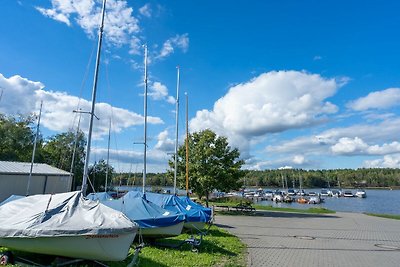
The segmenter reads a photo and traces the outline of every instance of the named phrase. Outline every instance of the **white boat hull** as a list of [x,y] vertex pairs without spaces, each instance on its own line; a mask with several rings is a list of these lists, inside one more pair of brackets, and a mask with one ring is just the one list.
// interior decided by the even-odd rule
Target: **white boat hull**
[[185,222],[184,224],[184,228],[190,230],[202,230],[206,227],[206,223],[204,222]]
[[123,261],[127,256],[129,251],[130,245],[133,241],[136,235],[136,231],[131,233],[121,234],[92,235],[74,236],[59,236],[47,237],[25,238],[18,237],[12,238],[0,238],[0,245],[9,248],[9,249],[49,255],[54,255],[82,259],[112,261]]
[[166,237],[177,236],[181,234],[184,226],[184,222],[183,221],[179,223],[174,225],[163,227],[144,228],[140,228],[139,230],[143,237]]

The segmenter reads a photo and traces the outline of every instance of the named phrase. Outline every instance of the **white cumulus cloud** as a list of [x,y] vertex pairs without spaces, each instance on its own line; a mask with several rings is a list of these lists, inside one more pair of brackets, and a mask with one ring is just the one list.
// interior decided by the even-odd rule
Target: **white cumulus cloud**
[[[73,19],[90,37],[96,36],[101,18],[101,1],[89,0],[51,0],[51,8],[35,7],[39,12],[45,16],[71,26],[72,24],[71,20]],[[106,11],[104,31],[107,40],[111,43],[117,46],[127,44],[134,35],[140,31],[138,19],[132,15],[133,9],[127,5],[127,1],[123,0],[108,0],[106,6]]]
[[397,155],[387,155],[380,159],[371,160],[367,160],[364,162],[364,166],[368,168],[400,168],[400,154],[395,154]]
[[349,103],[347,106],[352,109],[358,111],[362,111],[370,109],[386,109],[395,106],[399,105],[400,101],[400,88],[390,88],[385,90],[372,92],[367,95]]
[[148,94],[149,97],[154,100],[164,100],[171,104],[175,103],[175,99],[173,97],[168,95],[168,88],[163,84],[159,82],[153,82],[150,86],[150,91]]
[[344,137],[339,139],[338,143],[337,143],[330,148],[334,154],[347,155],[384,155],[396,153],[400,153],[400,143],[396,141],[389,143],[385,143],[381,145],[376,144],[374,145],[369,145],[360,138],[358,137],[352,138]]
[[212,111],[206,110],[198,111],[195,118],[190,121],[191,130],[197,131],[208,128],[213,130],[221,135],[228,136],[230,142],[240,139],[240,143],[233,142],[235,146],[242,148],[250,139],[270,133],[282,132],[289,129],[298,128],[303,128],[323,122],[326,115],[335,113],[338,109],[335,105],[326,100],[335,94],[340,86],[337,80],[324,78],[317,74],[295,71],[274,71],[264,73],[246,83],[242,83],[231,88],[228,93],[217,101]]
[[151,17],[151,14],[152,12],[149,4],[145,4],[145,5],[140,8],[139,7],[139,12],[142,16],[147,17]]
[[[67,131],[73,127],[74,117],[73,110],[77,109],[78,105],[84,111],[89,111],[91,105],[90,101],[70,95],[64,92],[44,90],[44,84],[32,81],[17,75],[7,78],[0,74],[0,86],[4,89],[0,107],[0,112],[8,115],[37,113],[42,100],[43,102],[42,120],[41,120],[42,126],[54,131]],[[101,120],[95,120],[94,129],[94,137],[97,138],[108,135],[109,123],[110,116],[112,117],[113,131],[119,132],[126,128],[136,125],[143,124],[143,117],[138,114],[122,108],[114,107],[107,103],[96,103],[95,113]],[[89,121],[89,115],[83,114],[80,128],[87,132]],[[148,122],[154,124],[162,124],[163,122],[159,117],[148,117]]]
[[184,53],[187,52],[189,45],[189,38],[187,33],[186,33],[182,35],[177,35],[165,41],[160,52],[156,57],[157,58],[164,58],[168,56],[173,53],[174,53],[175,49],[176,48],[180,48]]
[[175,145],[175,141],[169,138],[169,134],[168,130],[165,130],[160,133],[159,134],[157,138],[158,140],[157,144],[155,145],[155,149],[160,150],[165,152],[169,152],[174,151]]

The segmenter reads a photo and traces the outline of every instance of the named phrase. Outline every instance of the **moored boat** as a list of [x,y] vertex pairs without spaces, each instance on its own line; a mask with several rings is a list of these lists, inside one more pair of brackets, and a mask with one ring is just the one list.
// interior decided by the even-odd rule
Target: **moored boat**
[[135,222],[139,225],[140,233],[143,237],[158,238],[168,237],[180,235],[182,231],[185,219],[184,213],[169,211],[160,207],[153,203],[143,198],[141,193],[137,191],[130,191],[119,199],[104,201],[101,203],[113,209],[124,213],[130,220]]
[[0,213],[7,216],[0,216],[0,245],[11,249],[28,252],[94,260],[119,261],[126,259],[131,244],[135,237],[138,230],[138,225],[132,222],[123,214],[105,206],[98,202],[84,199],[80,191],[62,193],[51,195],[34,195],[12,201],[0,206]]
[[317,195],[318,196],[311,196],[309,199],[308,204],[319,204],[323,202],[323,199],[319,198],[321,197]]
[[367,194],[366,194],[365,190],[361,189],[358,189],[355,194],[355,196],[359,197],[360,198],[366,198]]
[[307,204],[308,203],[308,199],[307,199],[303,197],[299,197],[297,200],[298,203],[301,204]]
[[344,197],[354,197],[354,195],[351,190],[345,190],[343,194]]
[[146,199],[163,208],[170,211],[183,213],[185,215],[185,219],[184,228],[194,230],[203,230],[206,226],[211,220],[211,216],[201,209],[203,208],[197,208],[193,206],[187,204],[180,200],[178,196],[165,194],[159,194],[150,192],[146,192]]

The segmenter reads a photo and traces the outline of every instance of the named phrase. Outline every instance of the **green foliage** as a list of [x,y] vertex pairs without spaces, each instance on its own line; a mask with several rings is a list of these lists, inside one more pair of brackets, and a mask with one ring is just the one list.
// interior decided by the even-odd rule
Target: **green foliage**
[[76,189],[76,187],[81,185],[82,182],[86,140],[82,131],[78,133],[78,135],[70,131],[65,133],[58,134],[49,138],[48,142],[43,146],[43,152],[44,162],[50,165],[61,169],[69,172],[71,169],[72,158],[75,150],[74,162],[73,169],[74,180],[73,185],[73,189]]
[[[218,136],[210,130],[203,131],[190,134],[188,139],[189,155],[189,186],[200,198],[204,196],[208,199],[208,195],[215,189],[223,191],[228,191],[240,188],[241,184],[240,179],[243,175],[240,167],[244,164],[244,160],[239,160],[240,154],[237,148],[232,149],[229,145],[226,137]],[[186,178],[186,146],[182,145],[178,150],[177,167],[177,179],[181,188],[185,188]],[[174,167],[174,157],[168,162],[171,169],[170,176]]]
[[[112,179],[112,183],[115,185],[123,185],[138,186],[142,186],[143,177],[143,173],[120,173],[122,174],[114,175]],[[158,187],[167,186],[172,186],[173,184],[173,180],[171,176],[169,176],[165,173],[147,173],[146,176],[146,184],[150,186]]]
[[306,188],[341,187],[391,187],[400,186],[400,169],[378,168],[370,169],[363,168],[359,169],[315,170],[290,169],[292,170],[274,170],[252,171],[245,171],[245,176],[243,180],[246,186],[278,187],[282,187],[282,177],[286,178],[289,187],[293,186],[297,188],[300,186],[300,180],[302,183],[302,188]]
[[[107,178],[107,184],[108,182],[107,188],[110,185],[114,171],[113,167],[107,164],[105,160],[100,160],[100,161],[89,167],[89,177],[92,184],[96,192],[103,191],[105,191],[105,186],[106,176]],[[90,186],[88,188],[88,193],[92,192],[93,188]]]
[[[0,160],[9,161],[15,161],[30,162],[32,157],[33,148],[34,140],[36,134],[34,122],[35,120],[35,116],[31,115],[27,117],[20,116],[16,117],[8,117],[0,113]],[[35,162],[41,162],[41,154],[40,152],[43,141],[41,136],[39,136],[37,142],[37,150],[35,154]]]

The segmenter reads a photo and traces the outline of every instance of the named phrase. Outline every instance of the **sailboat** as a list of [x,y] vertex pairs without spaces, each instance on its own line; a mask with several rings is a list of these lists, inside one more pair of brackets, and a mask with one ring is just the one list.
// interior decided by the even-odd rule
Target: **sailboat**
[[211,208],[207,208],[191,200],[189,196],[189,140],[188,119],[188,95],[189,94],[185,93],[186,99],[186,139],[185,143],[186,157],[186,196],[180,196],[180,199],[186,204],[197,209],[201,209],[209,218],[208,220],[210,221],[212,217],[212,210]]
[[123,212],[129,219],[135,222],[139,225],[140,233],[143,237],[156,238],[175,236],[180,235],[182,231],[185,219],[185,215],[180,212],[166,210],[158,206],[146,199],[145,184],[146,186],[147,148],[147,46],[145,46],[144,67],[145,65],[144,86],[145,84],[144,93],[144,160],[143,183],[143,191],[129,191],[122,197],[116,200],[101,201],[103,204],[114,209],[115,210]]
[[198,205],[191,205],[186,202],[177,196],[176,192],[177,162],[177,149],[178,145],[177,141],[178,135],[178,122],[179,100],[179,88],[180,82],[179,67],[177,67],[177,86],[176,109],[176,138],[175,147],[174,180],[174,195],[164,194],[150,193],[146,193],[146,198],[157,205],[167,210],[175,212],[180,212],[185,214],[185,219],[184,228],[196,231],[200,231],[204,229],[211,219],[211,211],[204,211],[203,207],[199,208]]
[[121,198],[114,200],[102,201],[103,204],[109,207],[122,212],[130,219],[138,224],[140,233],[143,237],[152,238],[162,238],[166,237],[177,236],[181,234],[184,225],[185,217],[181,212],[170,211],[162,208],[144,198],[142,193],[138,191],[129,191]]
[[130,246],[134,239],[138,230],[138,225],[132,222],[122,213],[109,208],[97,201],[85,199],[87,185],[90,150],[96,94],[98,72],[105,12],[106,0],[103,0],[102,11],[93,88],[90,120],[82,186],[82,191],[54,194],[34,195],[12,201],[0,206],[0,245],[11,249],[28,252],[77,258],[93,260],[120,261],[127,257]]

